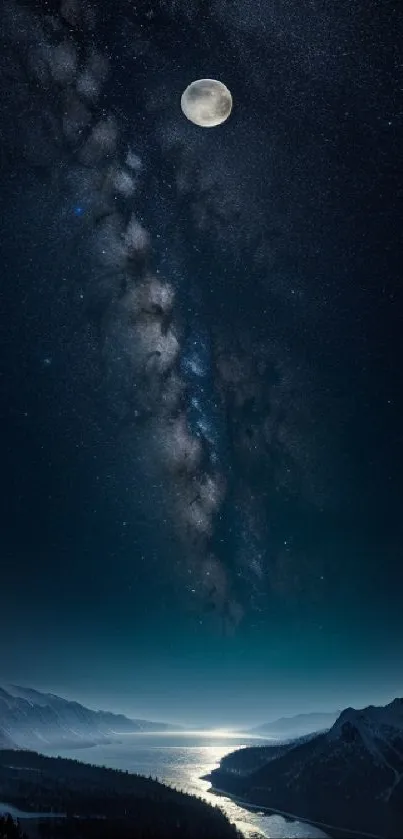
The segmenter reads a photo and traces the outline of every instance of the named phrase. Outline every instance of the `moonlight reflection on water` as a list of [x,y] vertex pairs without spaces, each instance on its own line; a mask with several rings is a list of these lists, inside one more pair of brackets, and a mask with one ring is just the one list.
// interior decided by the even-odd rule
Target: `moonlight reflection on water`
[[219,764],[220,760],[231,751],[264,741],[230,732],[218,731],[191,732],[185,731],[177,733],[119,735],[122,742],[82,749],[55,751],[63,757],[72,757],[83,762],[119,769],[154,777],[184,792],[199,796],[214,806],[218,805],[243,834],[246,839],[263,836],[273,839],[316,839],[327,836],[322,831],[300,822],[291,822],[278,815],[266,816],[245,810],[226,797],[212,792],[210,783],[201,779]]

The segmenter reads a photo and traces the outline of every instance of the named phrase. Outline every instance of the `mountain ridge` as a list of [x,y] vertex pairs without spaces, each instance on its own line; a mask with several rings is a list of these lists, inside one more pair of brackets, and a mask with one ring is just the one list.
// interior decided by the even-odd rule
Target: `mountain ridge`
[[9,749],[16,748],[16,745],[8,734],[4,730],[1,726],[0,728],[0,749]]
[[291,734],[302,735],[325,729],[331,727],[340,714],[340,710],[332,712],[317,712],[303,713],[296,715],[282,717],[269,722],[263,723],[247,730],[251,733],[258,734]]
[[75,701],[65,699],[57,695],[15,685],[8,685],[7,688],[0,686],[0,734],[5,743],[4,748],[14,744],[16,748],[73,747],[84,747],[112,741],[122,735],[130,733],[173,731],[179,727],[170,724],[141,719],[134,719],[107,711],[98,710],[94,711]]
[[311,823],[325,823],[340,831],[347,830],[375,834],[389,838],[403,835],[403,699],[397,699],[383,707],[370,706],[361,710],[346,708],[329,730],[294,742],[269,746],[254,747],[254,755],[249,747],[225,756],[218,767],[207,776],[214,787],[243,800],[246,804],[290,813]]

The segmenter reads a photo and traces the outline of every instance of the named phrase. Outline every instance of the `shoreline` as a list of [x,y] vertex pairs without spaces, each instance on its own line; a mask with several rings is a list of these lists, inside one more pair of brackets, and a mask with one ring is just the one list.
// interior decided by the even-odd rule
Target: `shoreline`
[[[210,791],[218,796],[223,796],[228,798],[241,807],[252,812],[258,812],[265,816],[274,814],[279,815],[289,820],[306,824],[331,832],[330,839],[340,839],[345,836],[358,839],[384,839],[378,834],[373,834],[341,827],[310,819],[272,807],[268,807],[264,805],[256,805],[235,796],[223,789],[211,785]],[[208,776],[204,776],[203,780],[209,780]]]

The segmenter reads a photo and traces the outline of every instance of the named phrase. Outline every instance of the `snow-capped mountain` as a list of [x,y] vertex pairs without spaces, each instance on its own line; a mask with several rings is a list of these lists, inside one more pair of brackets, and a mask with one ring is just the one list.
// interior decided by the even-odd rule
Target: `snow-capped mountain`
[[16,748],[16,745],[8,735],[1,727],[0,730],[0,749],[9,749]]
[[[0,689],[0,748],[10,747],[12,743],[21,748],[44,748],[48,746],[86,746],[112,739],[125,733],[173,730],[173,726],[161,723],[137,719],[130,719],[122,715],[104,711],[93,711],[76,702],[64,699],[56,695],[18,686],[9,686]],[[1,745],[3,735],[5,746]]]
[[343,711],[338,718],[329,733],[330,739],[338,739],[341,735],[346,726],[352,726],[358,731],[369,749],[373,748],[375,742],[378,738],[383,739],[389,736],[395,731],[403,731],[403,699],[398,698],[385,706],[369,706],[362,710],[356,710],[352,708],[348,708]]
[[272,746],[255,748],[255,756],[248,754],[251,750],[247,748],[224,758],[219,767],[211,773],[210,780],[216,787],[238,796],[252,804],[285,811],[313,822],[320,822],[345,830],[365,832],[382,837],[403,836],[403,699],[397,699],[384,707],[369,707],[363,710],[349,708],[342,712],[329,731],[284,747]]

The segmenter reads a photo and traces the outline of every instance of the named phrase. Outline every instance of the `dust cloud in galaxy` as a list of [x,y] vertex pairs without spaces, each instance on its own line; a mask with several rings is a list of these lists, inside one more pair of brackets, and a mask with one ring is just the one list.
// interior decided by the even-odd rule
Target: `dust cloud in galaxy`
[[[215,614],[224,632],[232,632],[249,608],[259,608],[259,598],[277,580],[282,555],[271,552],[268,513],[274,488],[295,491],[295,477],[310,486],[310,468],[307,457],[310,418],[305,395],[309,390],[309,375],[302,362],[295,366],[291,353],[277,342],[263,342],[251,334],[232,334],[217,321],[210,323],[182,304],[188,279],[165,276],[163,269],[153,267],[153,248],[158,231],[145,229],[136,209],[137,190],[143,176],[143,163],[133,142],[128,141],[118,116],[109,109],[102,94],[108,79],[108,59],[97,49],[95,8],[78,0],[63,0],[47,12],[9,1],[2,6],[0,22],[3,34],[2,79],[13,87],[13,113],[9,112],[3,130],[4,139],[27,164],[50,172],[60,191],[61,200],[83,212],[83,235],[94,266],[83,295],[99,329],[100,349],[109,376],[118,368],[125,371],[128,412],[133,434],[139,442],[150,473],[162,488],[172,530],[183,546],[172,573],[178,575],[190,600],[199,603],[200,615]],[[225,238],[226,225],[234,234],[233,216],[240,200],[214,184],[214,169],[201,175],[192,156],[179,146],[177,192],[179,199],[201,186],[192,210],[196,229],[205,233],[214,225],[214,238]],[[161,125],[161,147],[169,152],[176,139],[169,121]],[[245,239],[251,243],[251,230],[245,226]]]

